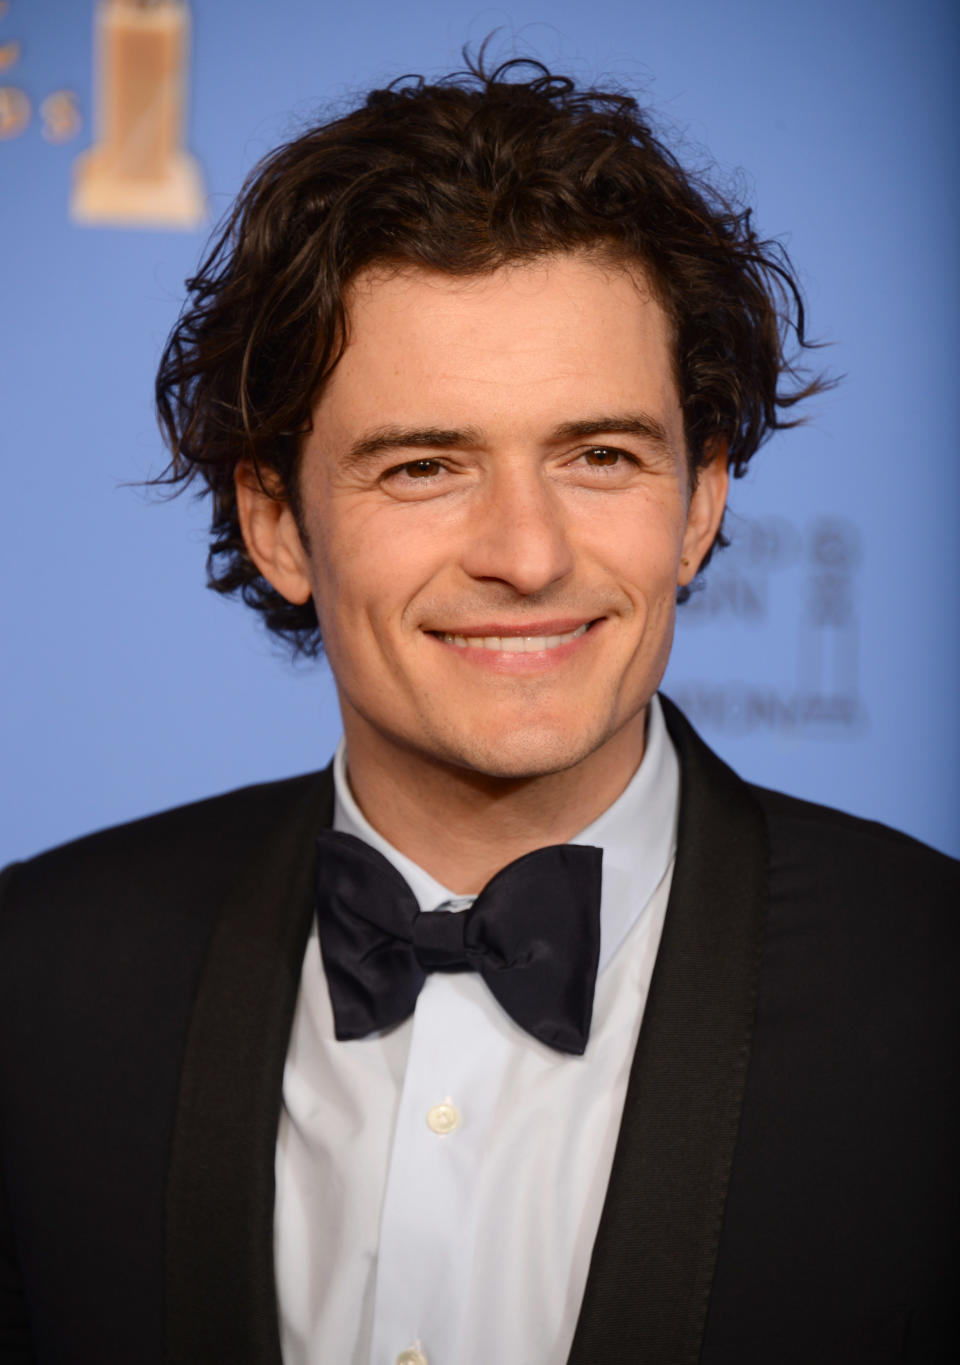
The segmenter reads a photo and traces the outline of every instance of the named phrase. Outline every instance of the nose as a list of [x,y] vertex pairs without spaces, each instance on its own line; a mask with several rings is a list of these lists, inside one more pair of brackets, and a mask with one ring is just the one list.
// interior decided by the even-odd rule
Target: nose
[[575,562],[567,522],[558,490],[551,487],[539,468],[527,466],[498,471],[472,503],[462,562],[463,569],[474,579],[503,582],[525,596],[541,593],[571,573]]

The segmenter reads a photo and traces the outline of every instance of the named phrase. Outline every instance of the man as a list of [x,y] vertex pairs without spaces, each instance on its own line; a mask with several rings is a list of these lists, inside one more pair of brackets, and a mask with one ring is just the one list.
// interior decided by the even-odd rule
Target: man
[[935,1362],[954,1358],[957,1111],[945,1101],[957,1038],[951,956],[958,875],[950,861],[890,830],[742,784],[656,693],[669,653],[675,608],[719,540],[729,476],[818,384],[799,382],[784,350],[790,323],[803,346],[803,315],[786,258],[755,236],[750,219],[686,176],[625,96],[581,91],[546,71],[505,69],[374,92],[363,108],[309,132],[258,167],[199,276],[162,363],[157,395],[178,481],[201,475],[213,494],[212,584],[259,608],[269,626],[309,654],[323,644],[337,684],[345,735],[331,771],[238,792],[94,836],[9,870],[4,878],[2,1360],[58,1362],[587,1362]]

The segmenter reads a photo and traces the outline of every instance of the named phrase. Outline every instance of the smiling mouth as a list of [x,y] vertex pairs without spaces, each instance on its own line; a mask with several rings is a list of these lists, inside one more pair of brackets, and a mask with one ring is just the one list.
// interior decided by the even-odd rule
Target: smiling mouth
[[554,649],[570,643],[584,634],[595,622],[584,623],[573,630],[562,634],[536,635],[485,636],[452,634],[441,632],[433,632],[443,642],[465,649],[481,649],[495,652],[518,653],[531,653]]

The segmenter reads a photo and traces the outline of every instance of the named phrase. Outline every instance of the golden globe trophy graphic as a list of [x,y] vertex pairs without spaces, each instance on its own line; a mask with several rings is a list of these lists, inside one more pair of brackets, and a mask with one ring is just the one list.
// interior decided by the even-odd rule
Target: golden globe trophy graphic
[[126,226],[194,228],[206,218],[204,189],[197,161],[182,146],[190,20],[185,0],[100,0],[96,12],[97,143],[77,160],[70,209],[75,221]]

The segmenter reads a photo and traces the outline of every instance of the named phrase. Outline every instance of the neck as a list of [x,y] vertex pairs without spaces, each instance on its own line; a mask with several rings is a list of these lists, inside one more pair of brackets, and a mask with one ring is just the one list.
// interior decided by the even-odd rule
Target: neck
[[602,814],[626,788],[643,758],[646,727],[646,708],[597,749],[565,771],[506,780],[441,761],[421,751],[395,745],[344,711],[350,789],[365,818],[389,843],[456,894],[477,894],[503,866],[533,849],[568,841]]

